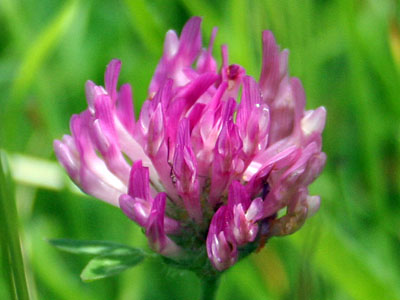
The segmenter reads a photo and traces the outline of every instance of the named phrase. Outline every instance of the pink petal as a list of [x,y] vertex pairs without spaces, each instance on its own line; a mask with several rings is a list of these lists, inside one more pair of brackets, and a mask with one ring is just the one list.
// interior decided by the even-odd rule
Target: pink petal
[[105,74],[105,86],[106,90],[110,96],[114,103],[116,103],[115,102],[117,98],[117,84],[120,71],[121,67],[121,61],[117,60],[118,59],[113,59],[108,65]]

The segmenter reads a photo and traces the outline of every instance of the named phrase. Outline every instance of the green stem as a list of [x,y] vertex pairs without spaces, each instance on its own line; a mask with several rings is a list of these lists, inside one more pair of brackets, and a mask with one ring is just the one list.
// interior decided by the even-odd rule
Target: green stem
[[217,290],[219,285],[219,276],[215,276],[217,277],[211,277],[201,278],[202,286],[202,291],[201,300],[212,300],[216,299]]
[[24,300],[29,300],[29,295],[23,260],[19,234],[19,225],[13,186],[10,176],[9,171],[4,152],[0,150],[0,215],[1,237],[3,246],[2,253],[6,258],[6,262],[9,266],[8,271],[12,274],[9,274],[11,280],[8,281],[10,287],[10,291],[13,295],[13,299]]

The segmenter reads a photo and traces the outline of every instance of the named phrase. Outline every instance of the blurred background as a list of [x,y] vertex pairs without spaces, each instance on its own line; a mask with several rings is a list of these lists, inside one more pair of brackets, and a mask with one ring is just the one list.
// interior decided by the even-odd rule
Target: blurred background
[[[51,142],[69,131],[69,116],[85,109],[84,84],[88,78],[102,85],[105,66],[114,57],[123,61],[120,83],[129,82],[133,85],[136,114],[146,97],[148,84],[162,52],[164,33],[171,28],[179,31],[191,15],[203,16],[203,39],[207,43],[213,26],[219,27],[214,53],[220,62],[220,44],[228,43],[231,62],[242,64],[251,76],[259,77],[261,57],[261,30],[271,29],[281,47],[290,49],[290,73],[302,79],[307,95],[307,108],[327,107],[328,115],[323,147],[328,156],[327,167],[311,188],[312,193],[322,195],[321,211],[293,236],[271,239],[264,249],[239,263],[223,276],[217,299],[400,299],[400,76],[400,7],[396,0],[227,0],[215,1],[193,0],[172,1],[120,0],[116,1],[0,0],[0,145],[7,152],[13,174],[19,218],[18,232],[21,236],[31,299],[122,299],[197,299],[200,292],[199,280],[191,273],[168,269],[157,261],[148,261],[115,277],[89,283],[82,283],[78,275],[90,258],[59,252],[45,241],[49,238],[62,238],[108,240],[146,248],[147,244],[142,231],[116,208],[77,192],[56,163]],[[2,247],[0,271],[0,299],[9,299],[9,280],[6,256]],[[9,243],[2,234],[1,244]]]

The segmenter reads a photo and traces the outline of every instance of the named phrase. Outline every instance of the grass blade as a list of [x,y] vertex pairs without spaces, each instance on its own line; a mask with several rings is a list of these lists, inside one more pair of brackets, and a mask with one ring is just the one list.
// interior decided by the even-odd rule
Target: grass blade
[[30,299],[28,289],[19,234],[19,225],[14,193],[13,187],[5,154],[4,152],[0,150],[0,226],[2,229],[1,240],[2,238],[2,244],[6,245],[3,255],[7,256],[11,280],[9,280],[10,285],[10,291],[13,291],[14,299],[24,300],[26,299]]

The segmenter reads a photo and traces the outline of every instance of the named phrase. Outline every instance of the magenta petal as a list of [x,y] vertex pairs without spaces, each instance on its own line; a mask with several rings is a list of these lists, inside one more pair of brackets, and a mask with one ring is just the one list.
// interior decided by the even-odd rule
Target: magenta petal
[[295,103],[294,115],[294,120],[295,126],[299,126],[302,117],[303,117],[305,105],[305,92],[301,82],[298,78],[292,78],[291,82],[291,86]]
[[163,54],[164,54],[166,59],[170,59],[174,57],[174,56],[177,52],[179,47],[179,39],[175,31],[171,30],[169,30],[166,35],[164,45],[164,50]]
[[87,193],[111,203],[117,206],[119,196],[124,190],[124,184],[113,173],[109,171],[104,162],[97,155],[92,141],[90,137],[90,132],[93,119],[88,110],[79,115],[74,115],[71,119],[70,126],[76,149],[79,154],[79,159],[80,163],[78,179],[77,179],[81,188]]
[[122,154],[119,146],[116,141],[105,133],[100,120],[95,120],[93,123],[93,129],[92,131],[93,141],[101,154],[103,158],[106,163],[108,169],[112,172],[122,181],[126,184],[128,183],[129,177],[130,168],[128,164]]
[[117,84],[120,71],[121,67],[121,61],[117,60],[118,59],[113,59],[108,65],[105,74],[105,87],[112,100],[115,102],[117,98]]
[[189,65],[193,63],[194,60],[198,55],[201,48],[202,39],[201,38],[201,25],[202,19],[199,17],[192,17],[185,25],[180,36],[179,42],[180,44],[178,54],[183,59],[185,60],[185,65]]
[[228,205],[232,210],[235,205],[240,204],[243,206],[244,210],[247,210],[250,205],[251,202],[250,197],[247,191],[245,186],[244,186],[238,181],[233,181],[230,186],[228,196]]
[[229,98],[227,102],[223,106],[222,112],[222,116],[221,121],[225,123],[226,122],[230,121],[231,122],[228,122],[233,124],[233,116],[237,105],[236,101],[232,98]]
[[179,41],[177,38],[175,33],[171,31],[167,33],[166,40],[164,47],[164,53],[155,71],[155,73],[150,84],[149,93],[150,95],[157,92],[159,89],[165,82],[168,78],[172,78],[176,84],[185,85],[189,80],[182,70],[191,67],[196,57],[198,56],[201,49],[201,32],[200,28],[201,24],[201,18],[197,17],[192,17],[186,24],[183,29]]
[[75,182],[78,181],[79,165],[80,165],[79,160],[79,158],[75,157],[72,152],[70,148],[62,142],[58,140],[55,140],[53,144],[53,145],[55,152],[57,158],[63,167],[64,167],[68,174]]
[[124,213],[127,216],[141,226],[144,227],[147,225],[150,212],[151,206],[148,202],[143,199],[137,198],[133,198],[129,195],[125,194],[120,196],[119,200],[119,204],[121,209]]
[[320,200],[321,202],[320,196],[307,196],[307,201],[306,199],[307,205],[307,218],[309,218],[311,217],[319,210],[320,206]]
[[88,105],[88,108],[91,114],[94,114],[95,108],[94,109],[95,103],[95,99],[103,95],[107,95],[107,93],[104,88],[100,86],[97,86],[90,80],[86,82],[85,87],[85,92]]
[[129,84],[125,84],[121,86],[118,96],[117,106],[117,110],[118,116],[121,122],[129,133],[133,134],[135,126],[135,117],[133,104],[132,89],[130,85]]
[[325,165],[326,159],[326,154],[324,153],[319,152],[319,153],[313,155],[308,161],[306,169],[302,176],[301,181],[302,179],[302,184],[306,186],[312,183],[319,175],[322,171]]
[[238,245],[243,245],[254,240],[258,232],[258,225],[256,222],[263,217],[264,209],[264,204],[262,198],[256,198],[252,202],[245,186],[241,185],[239,181],[233,181],[230,187],[228,197],[228,208],[232,216],[230,223],[231,230],[233,238]]
[[281,169],[286,167],[289,165],[298,157],[301,150],[296,146],[293,145],[281,151],[274,151],[273,146],[262,152],[257,155],[253,160],[245,171],[243,176],[245,180],[250,181],[257,173],[267,169],[270,170],[273,168],[277,169]]
[[254,222],[260,220],[263,216],[263,203],[264,203],[263,199],[259,197],[253,200],[250,205],[246,212],[246,218],[249,220]]
[[129,184],[128,193],[132,198],[138,198],[143,199],[147,201],[151,201],[149,190],[149,171],[147,167],[143,167],[141,160],[134,162],[130,172]]
[[199,103],[198,103],[194,105],[189,114],[188,117],[190,125],[190,130],[192,131],[194,127],[200,120],[202,116],[202,114],[205,108],[205,104]]
[[258,224],[252,220],[247,217],[245,212],[241,204],[233,206],[232,230],[232,234],[235,241],[239,246],[254,241],[257,235],[258,231]]
[[180,250],[178,246],[171,240],[167,236],[164,229],[164,218],[166,199],[166,193],[159,193],[154,200],[151,210],[146,228],[146,234],[148,238],[150,246],[157,252],[167,256],[175,256],[179,254]]
[[246,161],[253,159],[256,154],[266,148],[268,142],[270,123],[270,114],[268,106],[262,102],[261,96],[261,92],[258,85],[252,77],[246,76],[243,80],[243,88],[242,99],[238,110],[236,122],[238,125],[240,131],[240,135],[243,141],[243,151]]
[[[284,180],[289,179],[291,183],[292,182],[296,179],[300,177],[305,171],[309,160],[313,155],[319,152],[318,146],[317,144],[313,142],[306,146],[306,148],[302,150],[301,156],[297,159],[295,163],[282,175],[281,180]],[[319,169],[319,165],[324,163],[324,161],[323,157],[321,157],[321,163],[318,159],[316,169]]]
[[[225,190],[230,179],[230,175],[234,173],[244,165],[238,157],[239,152],[242,146],[242,142],[239,136],[237,126],[231,121],[225,123],[218,138],[214,151],[213,172],[212,170],[210,195],[209,200],[210,204],[214,206],[219,200],[219,195]],[[243,171],[242,169],[238,173]]]
[[308,215],[308,206],[307,202],[308,196],[307,197],[308,192],[306,188],[299,188],[293,196],[288,206],[286,215],[274,221],[271,225],[270,230],[270,234],[276,236],[282,236],[294,233],[296,231],[302,226],[306,219]]
[[173,170],[176,177],[176,186],[179,194],[183,199],[187,211],[190,217],[191,217],[200,223],[202,220],[202,212],[200,202],[200,194],[199,185],[197,177],[197,162],[192,149],[190,139],[190,131],[188,119],[183,119],[179,124],[177,144],[173,162]]
[[321,134],[325,126],[326,114],[326,110],[324,107],[320,107],[315,110],[307,111],[302,120],[301,121],[301,126],[302,134],[305,136],[310,136],[312,133],[316,133]]
[[183,88],[176,96],[178,98],[184,98],[186,101],[186,107],[187,109],[193,105],[196,100],[207,91],[212,84],[218,79],[218,75],[214,73],[208,72],[210,73],[205,73],[200,75],[194,80]]
[[[148,224],[150,214],[152,206],[150,202],[140,198],[133,198],[129,195],[125,194],[120,196],[119,200],[119,204],[121,209],[127,217],[128,217],[139,225],[145,228]],[[169,234],[173,233],[177,233],[180,227],[177,221],[168,217],[164,217],[164,225],[165,233]]]
[[92,135],[93,141],[103,157],[109,170],[118,176],[123,182],[127,183],[129,178],[129,172],[130,168],[122,153],[119,144],[119,140],[114,125],[113,111],[112,110],[110,97],[104,95],[98,97],[95,101],[95,107],[97,120],[93,121],[91,133]]
[[151,210],[146,228],[146,234],[149,240],[150,245],[158,252],[162,252],[167,244],[167,238],[164,231],[164,213],[165,209],[166,197],[165,193],[159,193],[154,200]]
[[272,101],[276,94],[279,87],[279,83],[281,75],[280,72],[280,67],[279,48],[272,33],[269,31],[264,31],[262,35],[263,49],[262,62],[262,66],[260,78],[259,82],[261,88],[263,92],[263,98],[268,104]]
[[207,238],[206,244],[208,257],[215,268],[220,271],[227,269],[237,261],[238,256],[236,244],[231,242],[229,238],[231,234],[227,225],[227,207],[222,205],[217,211],[212,218],[208,233]]
[[107,130],[109,135],[112,136],[116,137],[116,134],[114,124],[113,114],[114,110],[110,96],[106,95],[101,95],[96,98],[94,103],[95,105],[95,117],[99,119],[104,123],[105,129],[106,130]]
[[165,111],[167,107],[170,103],[172,96],[172,92],[173,80],[171,79],[167,79],[156,94],[155,93],[154,99],[152,102],[153,106],[152,104],[153,109],[156,109],[157,105],[161,103],[163,111]]
[[237,115],[237,124],[242,127],[245,127],[247,123],[252,111],[256,108],[256,106],[261,104],[261,94],[257,84],[253,78],[249,76],[245,76],[243,80],[243,87],[242,98],[239,107]]
[[164,120],[164,116],[162,110],[162,106],[163,105],[159,104],[152,115],[148,126],[147,139],[147,147],[145,147],[145,151],[150,158],[156,157],[160,149],[164,144],[165,137]]
[[218,31],[216,27],[214,27],[211,35],[209,45],[207,50],[203,49],[197,61],[197,71],[200,73],[211,72],[215,73],[216,72],[218,67],[216,62],[212,55],[212,51],[214,43],[215,38]]

